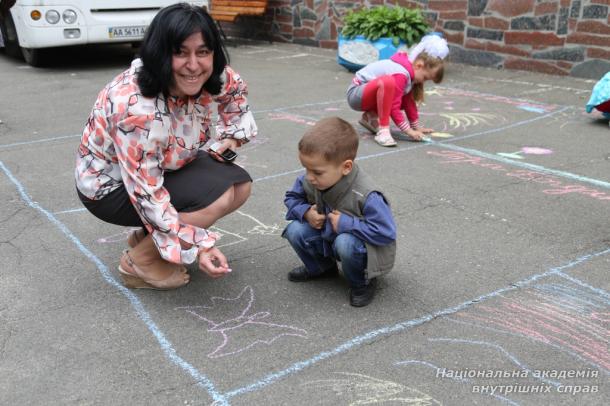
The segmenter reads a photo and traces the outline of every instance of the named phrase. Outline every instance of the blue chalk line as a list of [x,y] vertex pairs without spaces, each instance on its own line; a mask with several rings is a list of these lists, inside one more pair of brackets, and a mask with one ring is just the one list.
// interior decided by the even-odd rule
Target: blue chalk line
[[610,183],[600,180],[579,175],[564,171],[546,168],[542,166],[520,161],[513,160],[508,158],[488,153],[478,150],[462,147],[456,145],[445,143],[436,143],[436,144],[445,148],[465,153],[483,158],[500,162],[541,173],[552,175],[563,178],[571,179],[579,182],[591,184],[606,189],[610,189]]
[[[511,285],[462,303],[456,306],[448,308],[417,318],[374,330],[349,340],[330,351],[325,351],[307,360],[298,362],[283,370],[269,375],[254,383],[225,393],[227,398],[258,390],[280,379],[311,366],[318,362],[340,354],[371,340],[397,332],[404,331],[440,317],[454,314],[476,304],[499,296],[504,293],[518,289],[550,276],[564,276],[563,270],[572,268],[589,260],[610,253],[610,248],[602,251],[582,256],[564,265],[552,268],[546,272],[529,277],[516,282]],[[599,290],[607,295],[605,291]]]
[[203,375],[193,366],[177,354],[176,351],[145,309],[142,303],[136,295],[115,280],[104,263],[87,248],[82,243],[69,229],[52,214],[30,198],[22,184],[18,181],[1,160],[0,163],[0,168],[15,186],[23,201],[32,208],[44,214],[51,223],[58,227],[63,234],[68,237],[85,256],[94,263],[107,283],[121,292],[129,301],[137,314],[157,340],[165,355],[176,365],[191,375],[198,384],[208,391],[211,397],[216,401],[218,405],[228,405],[226,398],[216,390],[213,384],[207,377]]
[[[23,200],[31,207],[41,212],[67,236],[87,258],[95,264],[105,280],[127,297],[139,316],[153,334],[168,358],[175,364],[190,374],[200,386],[207,390],[217,405],[227,405],[229,398],[260,389],[286,376],[299,371],[316,363],[342,353],[375,338],[415,327],[439,317],[456,313],[470,306],[532,283],[539,279],[554,275],[562,277],[609,297],[608,293],[585,283],[562,272],[562,270],[570,268],[594,257],[607,254],[610,249],[584,256],[565,265],[517,282],[510,286],[503,288],[453,307],[438,311],[422,317],[372,331],[349,340],[330,351],[325,351],[307,360],[295,363],[291,367],[269,375],[255,383],[222,394],[217,391],[211,381],[193,366],[178,355],[173,347],[151,318],[137,296],[115,280],[111,275],[107,267],[89,250],[82,243],[67,227],[37,203],[32,201],[21,184],[12,174],[0,160],[0,168],[15,185]],[[449,143],[469,138],[501,131],[540,120],[567,110],[569,106],[556,111],[527,120],[501,127],[487,130],[440,142],[432,141],[390,151],[359,157],[359,160],[369,159],[423,147],[428,145],[443,147],[464,152],[491,160],[500,161],[508,164],[579,181],[610,189],[610,183],[565,172],[503,158],[496,155],[457,146]],[[10,144],[0,145],[0,149],[10,147],[75,137],[78,135],[74,135]],[[258,182],[273,179],[303,171],[298,169],[256,179],[253,181]],[[268,110],[269,111],[279,111],[296,107],[335,103],[333,102],[313,103]],[[57,212],[57,214],[81,211],[81,208]]]

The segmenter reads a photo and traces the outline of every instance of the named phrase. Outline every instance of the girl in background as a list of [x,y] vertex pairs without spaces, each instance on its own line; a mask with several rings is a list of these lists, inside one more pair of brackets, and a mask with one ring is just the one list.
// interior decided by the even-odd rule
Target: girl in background
[[415,141],[421,141],[425,134],[433,131],[432,129],[421,127],[419,122],[417,104],[422,102],[424,97],[423,85],[425,81],[431,80],[438,84],[442,81],[444,74],[444,60],[448,54],[448,48],[446,40],[436,35],[427,35],[411,51],[409,55],[403,52],[398,52],[389,59],[374,62],[357,71],[347,92],[348,105],[355,110],[364,112],[359,123],[373,133],[375,141],[382,146],[391,147],[396,145],[396,141],[392,137],[390,131],[390,117],[406,136]]

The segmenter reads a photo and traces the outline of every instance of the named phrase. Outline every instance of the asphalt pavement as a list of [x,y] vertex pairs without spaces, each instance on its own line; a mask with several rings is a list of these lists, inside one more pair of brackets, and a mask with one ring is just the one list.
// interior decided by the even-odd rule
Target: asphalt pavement
[[[580,79],[448,64],[443,83],[426,85],[426,100],[420,111],[422,123],[438,131],[426,144],[399,140],[397,148],[381,148],[358,123],[359,115],[346,104],[345,92],[352,75],[336,63],[335,51],[292,45],[261,42],[230,45],[231,64],[249,84],[251,105],[260,131],[256,140],[240,149],[237,160],[254,178],[253,194],[242,208],[213,226],[222,237],[217,246],[228,256],[233,273],[214,281],[192,267],[190,285],[170,292],[128,290],[121,285],[116,270],[128,230],[100,222],[83,209],[75,193],[73,170],[78,139],[99,89],[131,63],[132,51],[127,47],[92,47],[60,50],[48,68],[34,68],[0,54],[0,405],[388,405],[604,405],[610,403],[608,380],[610,372],[610,238],[608,210],[610,203],[610,132],[607,120],[583,111],[594,82]],[[297,155],[297,140],[317,119],[334,114],[356,125],[362,137],[357,162],[376,180],[391,202],[398,226],[398,250],[395,270],[381,279],[375,300],[365,308],[349,307],[346,282],[339,278],[292,284],[285,275],[300,262],[280,234],[285,225],[283,196],[301,170]]]

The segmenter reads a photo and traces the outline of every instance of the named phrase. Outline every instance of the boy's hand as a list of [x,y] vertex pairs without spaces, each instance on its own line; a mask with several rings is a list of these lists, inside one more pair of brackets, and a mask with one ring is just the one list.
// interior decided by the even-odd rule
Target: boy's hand
[[323,226],[326,219],[326,216],[317,212],[317,205],[313,204],[310,208],[304,215],[305,220],[315,229],[321,229]]
[[420,128],[416,129],[424,134],[429,134],[435,131],[434,130],[434,129],[423,127],[418,127]]
[[424,134],[422,131],[410,128],[403,132],[413,140],[416,141],[422,141]]
[[338,210],[334,210],[328,214],[329,219],[331,223],[333,230],[336,234],[338,229],[339,223],[339,221],[341,214]]

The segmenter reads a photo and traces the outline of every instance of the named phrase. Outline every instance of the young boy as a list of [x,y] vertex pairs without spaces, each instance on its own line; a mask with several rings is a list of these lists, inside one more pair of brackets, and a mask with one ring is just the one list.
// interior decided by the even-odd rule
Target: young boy
[[341,269],[350,286],[350,305],[359,307],[368,305],[373,298],[376,287],[376,277],[390,271],[394,264],[396,247],[396,229],[391,210],[382,193],[375,187],[373,182],[354,162],[357,152],[359,139],[356,130],[347,122],[337,117],[329,117],[321,120],[304,134],[298,145],[300,162],[306,170],[305,174],[298,177],[291,190],[286,193],[284,202],[287,208],[286,220],[292,220],[281,235],[288,240],[304,265],[296,268],[288,273],[288,280],[295,282],[304,282],[337,272],[337,261],[341,261]]

